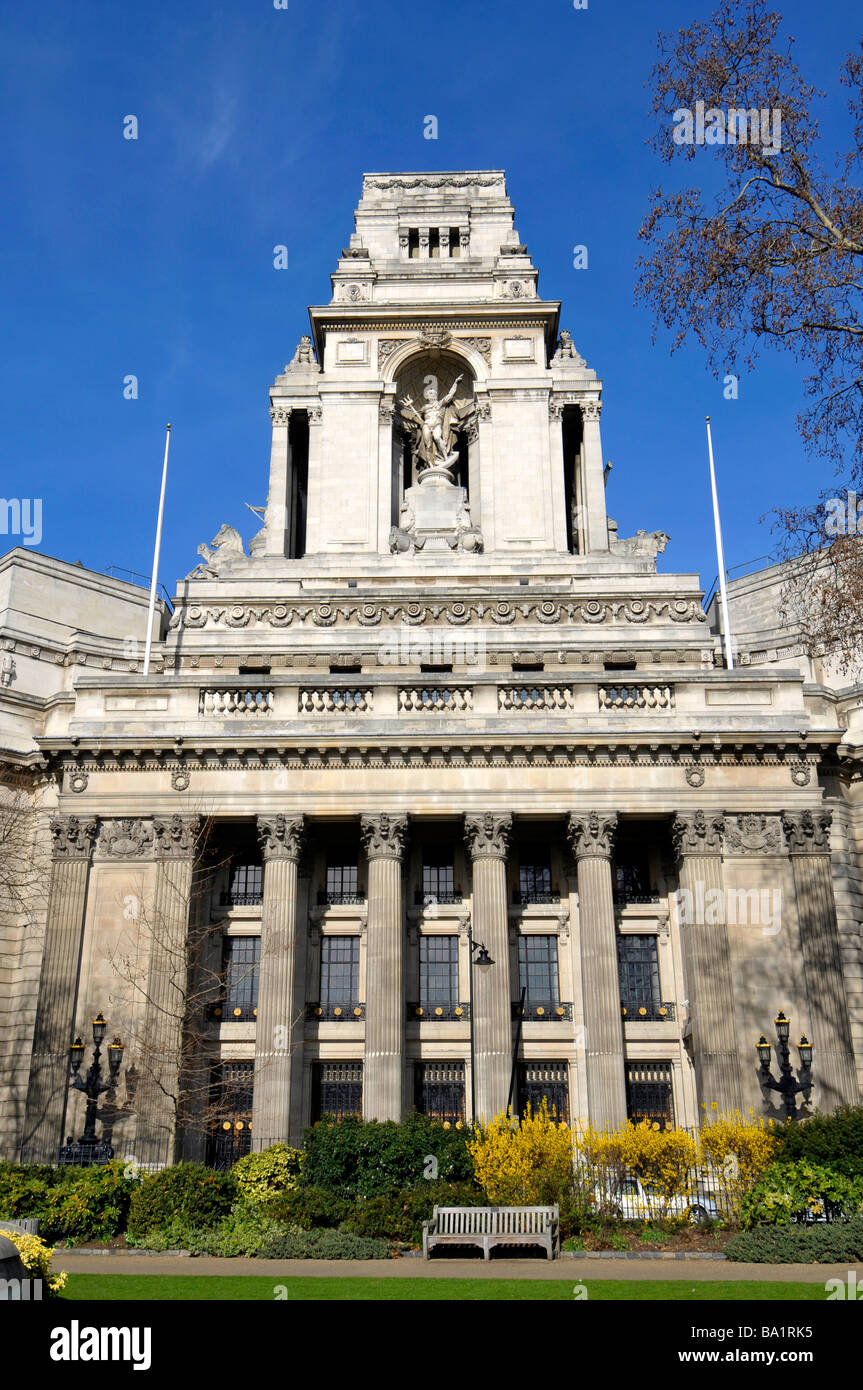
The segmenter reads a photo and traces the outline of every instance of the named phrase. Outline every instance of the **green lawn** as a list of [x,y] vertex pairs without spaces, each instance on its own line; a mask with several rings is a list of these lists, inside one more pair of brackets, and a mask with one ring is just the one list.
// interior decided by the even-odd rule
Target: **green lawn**
[[[148,1301],[273,1301],[275,1288],[286,1287],[288,1300],[367,1301],[572,1301],[576,1278],[549,1280],[339,1277],[185,1276],[70,1274],[64,1293],[66,1299],[105,1302],[121,1300]],[[590,1301],[785,1301],[825,1301],[824,1283],[747,1282],[667,1280],[619,1281],[591,1277],[585,1280]]]

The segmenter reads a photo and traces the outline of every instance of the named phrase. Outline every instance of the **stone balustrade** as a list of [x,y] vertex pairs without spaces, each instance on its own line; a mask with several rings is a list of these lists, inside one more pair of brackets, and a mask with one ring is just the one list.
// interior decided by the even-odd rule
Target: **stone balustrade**
[[598,687],[599,709],[603,711],[622,710],[632,711],[649,710],[670,710],[674,708],[674,687],[670,685],[615,684]]
[[423,712],[435,712],[446,713],[470,711],[473,707],[473,690],[469,687],[443,687],[422,686],[400,688],[398,694],[399,711],[404,713]]
[[199,696],[199,713],[204,716],[214,718],[252,715],[267,715],[272,711],[274,702],[274,691],[270,689],[243,688],[201,689]]
[[367,713],[373,711],[374,699],[372,690],[352,689],[337,687],[302,689],[299,693],[299,714],[310,713]]
[[554,686],[532,685],[530,686],[503,686],[498,689],[498,709],[502,711],[520,710],[529,711],[567,711],[575,708],[572,688],[564,686]]

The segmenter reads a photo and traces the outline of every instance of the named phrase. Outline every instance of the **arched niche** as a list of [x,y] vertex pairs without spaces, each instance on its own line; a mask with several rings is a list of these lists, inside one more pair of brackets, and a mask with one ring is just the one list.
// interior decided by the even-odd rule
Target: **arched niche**
[[431,385],[440,401],[447,399],[455,386],[455,393],[447,407],[445,436],[457,458],[450,468],[453,483],[464,489],[468,501],[471,493],[471,454],[477,440],[476,374],[465,357],[449,348],[429,347],[408,354],[394,367],[395,398],[392,425],[393,473],[392,518],[396,525],[405,491],[418,483],[425,468],[418,451],[419,427],[409,403],[421,414]]

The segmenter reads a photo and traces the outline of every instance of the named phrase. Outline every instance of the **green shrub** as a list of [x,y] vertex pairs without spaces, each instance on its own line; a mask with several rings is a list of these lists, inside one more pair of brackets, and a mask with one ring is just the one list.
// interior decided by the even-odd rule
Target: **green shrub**
[[436,1159],[438,1180],[450,1182],[471,1182],[473,1170],[466,1144],[467,1130],[448,1129],[440,1122],[415,1113],[401,1122],[363,1122],[354,1117],[324,1120],[307,1131],[305,1138],[306,1155],[301,1172],[301,1185],[325,1188],[342,1196],[372,1197],[390,1190],[422,1185],[429,1157]]
[[835,1263],[852,1265],[863,1259],[863,1220],[856,1218],[851,1221],[813,1225],[763,1226],[731,1237],[725,1245],[725,1254],[729,1260],[740,1262],[775,1263]]
[[817,1165],[807,1160],[793,1162],[774,1161],[765,1171],[761,1179],[743,1199],[741,1206],[741,1224],[744,1230],[754,1226],[776,1223],[788,1223],[793,1217],[804,1216],[818,1217],[824,1213],[824,1204],[828,1203],[828,1214],[852,1216],[863,1211],[863,1178],[847,1178],[832,1168]]
[[276,1143],[260,1153],[248,1153],[233,1166],[232,1173],[241,1196],[250,1200],[265,1201],[272,1197],[296,1188],[304,1151],[291,1148],[286,1143]]
[[849,1178],[863,1177],[863,1106],[846,1106],[829,1115],[817,1114],[806,1120],[787,1125],[778,1132],[780,1147],[776,1157],[780,1161],[794,1161],[804,1159],[817,1164],[830,1167]]
[[358,1198],[344,1222],[344,1229],[361,1236],[378,1237],[409,1245],[420,1245],[422,1240],[422,1222],[432,1218],[434,1206],[487,1206],[485,1194],[473,1184],[457,1184],[426,1181],[423,1186],[396,1190],[366,1198]]
[[340,1197],[320,1187],[299,1187],[268,1199],[265,1205],[266,1215],[285,1225],[296,1226],[306,1230],[317,1228],[335,1228],[348,1218],[354,1208],[353,1200]]
[[60,1241],[106,1240],[124,1230],[135,1183],[124,1177],[124,1163],[116,1161],[92,1167],[51,1167],[44,1165],[0,1165],[0,1220],[35,1218],[40,1221],[40,1236],[49,1243]]
[[258,1252],[261,1257],[287,1259],[384,1259],[390,1256],[390,1246],[386,1240],[359,1236],[351,1232],[334,1230],[310,1231],[295,1229],[284,1231],[261,1247]]
[[237,1196],[237,1185],[232,1173],[222,1173],[200,1165],[184,1163],[145,1176],[135,1187],[129,1209],[128,1232],[134,1239],[159,1228],[166,1229],[176,1216],[190,1228],[211,1229],[228,1215]]

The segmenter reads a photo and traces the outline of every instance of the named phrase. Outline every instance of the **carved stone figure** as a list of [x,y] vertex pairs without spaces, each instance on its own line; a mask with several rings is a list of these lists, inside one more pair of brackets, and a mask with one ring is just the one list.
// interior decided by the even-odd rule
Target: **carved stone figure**
[[610,528],[609,542],[612,553],[623,556],[637,558],[647,558],[655,560],[658,554],[664,551],[670,539],[669,535],[660,531],[649,533],[640,528],[634,537],[612,537]]
[[460,374],[443,397],[439,397],[437,377],[428,375],[423,393],[425,404],[418,410],[409,394],[399,402],[403,421],[413,438],[414,452],[423,466],[423,471],[432,470],[452,480],[449,470],[459,457],[455,447],[455,425],[461,413],[453,405],[458,385],[462,378]]
[[562,329],[560,333],[557,348],[552,358],[552,364],[559,363],[564,360],[568,360],[577,366],[586,366],[585,359],[578,354],[571,336],[568,330]]
[[217,579],[225,562],[244,557],[245,553],[242,540],[238,532],[228,524],[223,524],[211,543],[212,548],[204,544],[199,545],[197,553],[203,557],[204,564],[196,566],[185,578],[190,579],[204,578],[209,579]]

